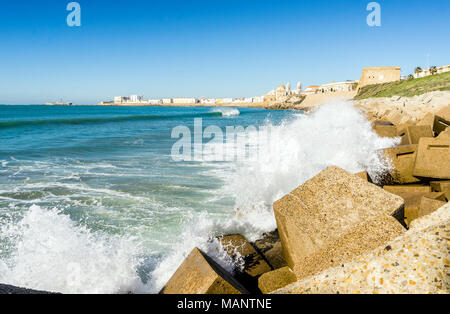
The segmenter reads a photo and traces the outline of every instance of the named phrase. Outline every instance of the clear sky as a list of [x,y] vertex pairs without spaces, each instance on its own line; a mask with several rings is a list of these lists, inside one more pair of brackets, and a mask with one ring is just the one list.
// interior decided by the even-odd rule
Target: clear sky
[[450,64],[450,0],[381,0],[382,27],[370,28],[366,22],[368,0],[317,0],[311,1],[293,0],[140,0],[79,0],[81,7],[81,27],[68,28],[66,6],[70,1],[60,0],[0,1],[0,103],[15,104],[43,103],[62,99],[76,103],[94,103],[118,95],[141,94],[148,98],[177,97],[237,97],[261,95],[281,84],[303,82],[304,86],[358,78],[364,66],[401,66],[403,75],[411,73],[416,65],[426,67],[428,53],[431,65]]

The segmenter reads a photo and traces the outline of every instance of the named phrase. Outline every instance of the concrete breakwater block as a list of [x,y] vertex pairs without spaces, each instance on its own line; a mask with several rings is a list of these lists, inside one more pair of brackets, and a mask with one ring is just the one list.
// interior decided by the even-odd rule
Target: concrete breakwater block
[[392,138],[397,137],[398,130],[397,132],[397,127],[392,124],[393,123],[382,121],[375,121],[373,127],[373,129],[378,136]]
[[450,127],[450,105],[441,110],[435,115],[434,126],[434,132],[438,135],[449,127]]
[[426,125],[424,126],[413,125],[409,125],[407,126],[403,126],[398,128],[398,136],[401,137],[402,141],[401,140],[401,145],[405,145],[418,144],[420,139],[420,138],[424,137],[433,138],[434,136],[433,131],[431,127]]
[[260,239],[254,242],[253,245],[257,250],[263,254],[266,260],[273,269],[277,269],[282,268],[287,266],[287,265],[278,231],[279,230],[274,231],[266,234]]
[[403,199],[337,167],[330,167],[278,201],[274,203],[274,211],[286,259],[289,266],[295,273],[299,279],[349,260],[374,249],[406,231],[399,222],[404,220],[404,203]]
[[440,139],[447,138],[445,139],[450,139],[450,127],[448,127],[444,130],[446,131],[441,132],[438,137]]
[[272,292],[287,286],[297,281],[297,278],[294,272],[288,267],[284,267],[277,270],[272,271],[263,275],[259,278],[258,285],[260,291],[264,294],[268,294]]
[[428,113],[416,124],[420,126],[427,125],[425,126],[430,126],[431,129],[435,128],[434,127],[435,116],[431,113]]
[[257,277],[267,272],[270,272],[272,269],[264,258],[253,246],[250,242],[245,239],[242,235],[237,234],[235,235],[230,235],[219,238],[224,250],[235,260],[241,258],[244,263],[243,268],[243,272],[253,278]]
[[431,195],[431,186],[407,185],[402,186],[384,186],[383,189],[391,193],[399,196],[404,199],[405,204],[404,208],[405,222],[408,227],[411,222],[419,217],[419,211],[422,197]]
[[432,193],[435,195],[430,195],[422,197],[420,205],[418,214],[418,218],[428,215],[434,212],[445,205],[446,205],[447,201],[447,200],[444,193]]
[[195,248],[185,260],[162,290],[160,294],[209,294],[213,295],[226,294],[247,294],[248,292],[240,283],[215,262],[197,248]]
[[359,177],[368,182],[373,183],[373,181],[367,171],[363,171],[363,172],[356,173],[355,175]]
[[445,193],[447,197],[450,197],[450,181],[432,181],[431,183],[430,181],[431,188],[433,192],[441,192]]
[[421,138],[419,143],[413,174],[414,176],[427,178],[442,179],[446,180],[450,179],[450,139],[442,138],[439,139]]
[[407,145],[393,148],[385,149],[383,151],[385,158],[389,160],[392,163],[393,169],[389,171],[389,177],[388,181],[392,183],[401,184],[417,183],[421,180],[413,176],[413,172],[417,153],[418,145]]
[[401,194],[412,193],[429,193],[433,192],[431,186],[425,185],[397,185],[393,186],[384,186],[383,189],[393,194],[401,196]]
[[450,290],[450,282],[449,269],[450,265],[449,250],[450,226],[450,205],[449,203],[432,214],[421,218],[413,222],[410,230],[397,238],[369,253],[359,257],[352,262],[332,268],[276,291],[277,294],[338,294],[430,294],[448,294]]

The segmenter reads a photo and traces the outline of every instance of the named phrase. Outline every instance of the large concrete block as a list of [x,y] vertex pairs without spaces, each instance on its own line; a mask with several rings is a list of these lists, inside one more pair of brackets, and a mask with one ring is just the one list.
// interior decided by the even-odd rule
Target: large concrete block
[[286,267],[267,273],[261,276],[258,281],[258,286],[260,290],[263,294],[268,294],[272,292],[285,287],[297,281],[297,278],[294,272],[288,267]]
[[396,185],[394,186],[384,186],[383,189],[393,194],[401,196],[401,194],[414,193],[431,193],[432,191],[431,186],[425,185]]
[[408,227],[410,226],[411,222],[415,220],[420,217],[419,214],[421,201],[423,197],[427,196],[428,197],[433,197],[434,193],[430,193],[430,188],[426,189],[414,188],[410,188],[406,187],[402,189],[389,189],[389,187],[385,187],[386,190],[390,192],[403,198],[405,203],[404,210],[405,222]]
[[434,134],[432,129],[430,126],[406,125],[408,126],[403,126],[398,128],[398,136],[401,137],[401,145],[405,145],[418,144],[420,139],[420,138],[424,137],[433,138]]
[[399,110],[395,110],[393,111],[387,115],[386,119],[390,122],[395,125],[400,125],[404,120],[404,116]]
[[369,253],[362,256],[349,263],[343,264],[297,282],[282,289],[275,291],[276,294],[406,294],[448,294],[450,290],[449,269],[450,264],[449,257],[450,222],[450,203],[432,214],[416,220],[408,231],[401,236]]
[[382,121],[375,121],[373,126],[373,130],[377,133],[378,136],[383,137],[387,137],[392,138],[397,137],[397,127],[392,124],[393,123]]
[[195,248],[178,269],[160,293],[165,294],[211,294],[215,295],[222,294],[235,294],[248,293],[246,289],[221,267],[200,250]]
[[450,179],[450,139],[437,139],[421,138],[419,144],[417,155],[413,172],[413,175],[417,177],[433,178],[438,179]]
[[445,138],[450,139],[450,127],[448,127],[444,130],[446,131],[441,132],[438,136],[439,139],[441,139]]
[[256,241],[253,244],[257,250],[263,254],[266,260],[273,269],[277,269],[282,268],[287,266],[287,264],[279,236],[278,230],[270,233],[265,234],[262,238]]
[[267,272],[270,272],[272,269],[261,254],[253,247],[251,243],[246,240],[242,235],[230,235],[228,236],[220,237],[219,240],[221,242],[224,249],[231,257],[235,259],[240,258],[244,261],[244,267],[243,271],[247,274],[253,278],[257,277]]
[[362,254],[382,245],[388,240],[402,233],[404,229],[398,221],[404,221],[404,203],[403,199],[337,167],[330,167],[278,201],[274,203],[274,211],[287,263],[299,278],[306,276]]
[[420,182],[420,179],[413,176],[414,167],[418,145],[407,145],[383,150],[384,156],[392,163],[393,169],[389,173],[391,177],[389,181],[393,183],[401,184],[416,183]]
[[432,197],[426,197],[426,196],[421,199],[421,202],[418,214],[418,218],[428,215],[436,211],[440,208],[446,205],[447,203],[445,199],[445,195],[444,193],[440,193],[440,195]]
[[450,127],[450,105],[440,111],[435,115],[434,126],[434,132],[438,135],[442,132],[446,130],[446,128]]
[[430,182],[431,188],[433,192],[442,192],[447,194],[445,195],[450,195],[450,181],[432,181],[434,182]]
[[363,172],[356,173],[355,175],[359,177],[368,182],[373,183],[373,181],[367,171],[363,171]]
[[421,126],[425,125],[426,126],[430,126],[432,130],[434,128],[434,124],[435,118],[434,114],[430,113],[428,113],[416,124]]

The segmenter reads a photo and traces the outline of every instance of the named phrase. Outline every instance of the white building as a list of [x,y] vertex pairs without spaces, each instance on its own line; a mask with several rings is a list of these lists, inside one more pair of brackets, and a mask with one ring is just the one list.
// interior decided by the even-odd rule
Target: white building
[[130,102],[133,103],[139,103],[143,101],[143,96],[137,95],[131,95],[130,98]]
[[194,98],[174,98],[173,101],[174,104],[195,104],[199,102],[198,99]]
[[327,84],[324,84],[320,86],[320,91],[321,93],[340,92],[347,92],[354,91],[356,88],[358,82],[356,81],[346,81],[344,82],[335,82]]
[[216,104],[217,100],[215,99],[203,99],[199,101],[201,102],[199,103],[204,104],[209,104],[213,105]]
[[130,101],[130,98],[129,97],[119,96],[115,96],[114,99],[114,103],[118,104],[122,103],[126,103]]
[[148,100],[147,103],[154,105],[159,105],[163,103],[162,100],[156,99],[150,99],[152,100]]
[[[431,73],[431,69],[429,67],[428,69],[424,69],[424,70],[418,73],[415,73],[414,76],[415,78],[419,78],[426,77],[432,75]],[[447,65],[443,66],[437,67],[437,73],[435,74],[447,73],[445,72],[450,72],[450,65]]]
[[313,94],[317,94],[319,92],[320,88],[320,86],[316,85],[310,85],[312,86],[308,86],[303,93],[303,94],[308,95]]
[[253,100],[254,103],[263,103],[264,101],[264,96],[260,96],[258,97],[254,97]]
[[169,98],[164,98],[166,99],[162,99],[162,103],[165,104],[172,104],[173,103],[173,99]]

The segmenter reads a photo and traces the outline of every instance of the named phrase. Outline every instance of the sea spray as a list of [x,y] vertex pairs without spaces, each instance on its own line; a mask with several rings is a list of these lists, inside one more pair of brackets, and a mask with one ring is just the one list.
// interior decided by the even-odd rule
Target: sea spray
[[9,241],[14,250],[8,259],[0,260],[0,282],[23,287],[46,291],[66,293],[127,293],[136,289],[141,283],[136,271],[140,263],[140,248],[131,239],[92,232],[82,226],[78,226],[67,216],[54,209],[46,210],[38,206],[33,206],[17,224],[11,223],[1,228],[0,241]]
[[[399,139],[380,138],[373,132],[371,124],[362,113],[353,107],[350,103],[340,102],[321,106],[310,114],[298,116],[295,120],[271,127],[270,139],[267,145],[260,146],[257,162],[246,162],[239,164],[224,188],[236,196],[236,207],[239,211],[241,221],[246,221],[260,227],[261,232],[270,231],[276,228],[272,207],[273,203],[329,166],[338,166],[350,172],[355,173],[367,170],[373,179],[377,180],[381,174],[388,170],[389,166],[379,153],[380,149],[392,147],[399,143]],[[254,239],[255,233],[253,232],[247,236]]]

